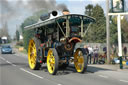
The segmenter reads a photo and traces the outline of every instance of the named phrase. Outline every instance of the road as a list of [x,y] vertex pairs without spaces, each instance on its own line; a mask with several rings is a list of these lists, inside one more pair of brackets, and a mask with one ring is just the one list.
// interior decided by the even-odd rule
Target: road
[[57,74],[58,75],[52,76],[54,75],[49,75],[49,73],[47,71],[46,65],[42,65],[42,68],[39,70],[33,71],[35,70],[30,70],[28,66],[27,56],[22,56],[18,54],[0,54],[0,85],[128,85],[128,72],[125,73],[113,71],[106,71],[91,72],[87,71],[86,73],[82,74],[76,72],[74,68],[70,66],[65,70],[59,70]]

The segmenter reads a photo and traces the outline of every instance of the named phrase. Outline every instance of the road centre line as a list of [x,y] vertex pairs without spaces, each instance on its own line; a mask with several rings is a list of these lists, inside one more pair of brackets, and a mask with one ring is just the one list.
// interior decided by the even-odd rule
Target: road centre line
[[[22,68],[19,69],[21,70],[32,75],[41,79],[44,79],[44,77],[42,77],[33,73]],[[59,85],[63,85],[61,84],[56,84]],[[45,79],[46,79],[46,78],[45,77]],[[48,80],[48,79],[47,78],[47,80]],[[55,83],[56,83],[56,82],[55,81]]]
[[121,80],[119,81],[128,83],[128,81],[126,80]]
[[[41,79],[44,79],[44,77],[42,77],[33,73],[26,70],[22,68],[19,69],[21,70],[32,75]],[[18,66],[14,64],[7,60],[2,57],[0,57],[2,60],[6,60],[4,61],[12,65],[13,66]],[[56,84],[59,85],[63,85],[61,84]],[[47,80],[48,80],[48,79],[47,78]]]
[[21,70],[32,75],[41,79],[45,79],[44,78],[33,73],[26,70],[22,68],[19,69]]
[[11,64],[13,66],[17,66],[15,64]]
[[1,57],[0,58],[3,60],[7,60],[5,58]]
[[12,63],[6,60],[7,63],[12,64]]
[[8,61],[5,61],[8,63],[12,65],[12,66],[16,66],[16,65]]
[[103,78],[108,78],[108,76],[101,75],[97,75]]
[[6,60],[5,58],[1,57],[0,58],[13,66],[17,66],[16,65]]
[[63,84],[59,84],[57,85],[61,85]]

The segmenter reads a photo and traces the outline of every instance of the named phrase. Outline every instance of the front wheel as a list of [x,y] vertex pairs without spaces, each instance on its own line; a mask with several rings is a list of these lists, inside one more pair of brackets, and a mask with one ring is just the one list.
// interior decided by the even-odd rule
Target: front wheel
[[47,59],[47,68],[49,73],[53,75],[55,75],[56,74],[58,69],[59,59],[58,53],[57,53],[55,48],[50,48],[48,52]]
[[34,38],[29,41],[28,53],[28,57],[29,67],[33,70],[39,70],[41,66],[41,65],[38,60],[39,56],[38,55],[39,48],[40,46],[40,42],[41,44],[40,40],[34,37]]
[[82,48],[78,48],[74,54],[74,63],[76,71],[80,73],[84,73],[86,71],[87,67],[87,55],[85,51],[87,51]]

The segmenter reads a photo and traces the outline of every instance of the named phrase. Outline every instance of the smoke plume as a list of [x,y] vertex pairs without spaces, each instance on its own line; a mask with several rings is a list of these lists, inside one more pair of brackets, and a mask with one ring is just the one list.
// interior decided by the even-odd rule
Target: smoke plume
[[61,11],[65,9],[68,9],[66,5],[64,4],[56,4],[56,1],[54,0],[28,0],[27,5],[26,4],[27,8],[31,9],[29,10],[33,10],[37,11],[42,9],[53,10],[60,10]]
[[38,11],[43,10],[49,10],[47,11],[57,10],[64,11],[62,10],[68,9],[66,5],[64,4],[58,4],[57,5],[56,0],[0,0],[0,28],[1,28],[5,25],[3,24],[7,22],[8,24],[11,23],[11,26],[8,25],[8,27],[10,31],[12,34],[13,35],[15,34],[15,30],[17,29],[16,27],[17,23],[16,23],[17,21],[19,25],[19,22],[22,23],[26,17],[30,16],[30,14],[32,14]]
[[67,6],[64,4],[58,4],[57,5],[56,0],[14,0],[10,1],[6,0],[0,0],[0,7],[1,5],[0,9],[1,7],[0,11],[1,9],[0,15],[0,19],[4,21],[8,21],[8,20],[17,18],[21,16],[25,16],[23,15],[22,15],[24,11],[22,10],[28,11],[28,13],[32,13],[40,10],[58,10],[62,11],[66,9],[67,10],[68,10]]

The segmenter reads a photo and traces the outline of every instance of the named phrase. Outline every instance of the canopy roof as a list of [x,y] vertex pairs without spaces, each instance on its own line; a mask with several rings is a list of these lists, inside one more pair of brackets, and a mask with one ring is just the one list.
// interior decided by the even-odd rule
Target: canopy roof
[[87,24],[91,22],[95,22],[95,19],[91,17],[83,15],[77,14],[68,14],[70,15],[65,15],[56,17],[51,19],[48,19],[44,21],[39,22],[35,24],[31,25],[25,27],[25,30],[28,30],[42,27],[47,26],[53,24],[57,23],[55,22],[61,23],[66,21],[66,19],[69,19],[69,22],[73,25],[80,25],[81,24],[81,20],[83,20],[83,23],[86,24]]

